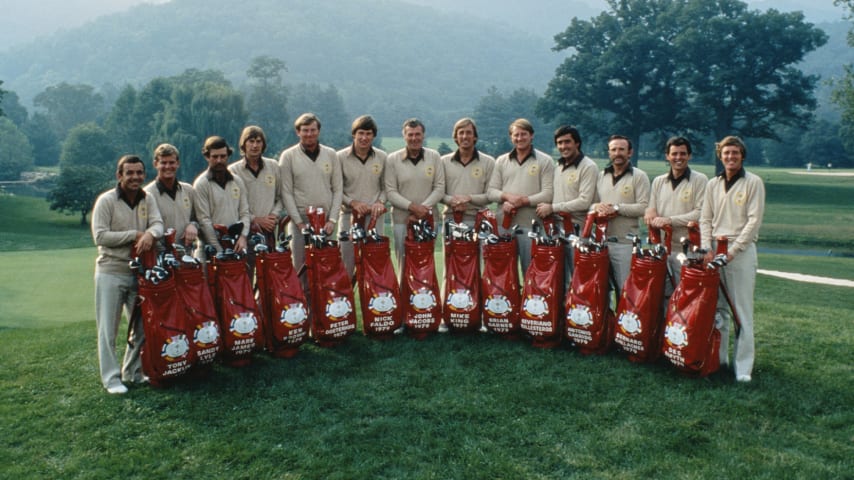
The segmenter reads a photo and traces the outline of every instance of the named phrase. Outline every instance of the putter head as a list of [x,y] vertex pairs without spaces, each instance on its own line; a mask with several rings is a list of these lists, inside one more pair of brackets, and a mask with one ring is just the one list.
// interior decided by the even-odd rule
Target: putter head
[[270,250],[269,249],[266,244],[262,243],[257,243],[259,244],[255,244],[253,249],[256,254],[261,254],[266,253]]

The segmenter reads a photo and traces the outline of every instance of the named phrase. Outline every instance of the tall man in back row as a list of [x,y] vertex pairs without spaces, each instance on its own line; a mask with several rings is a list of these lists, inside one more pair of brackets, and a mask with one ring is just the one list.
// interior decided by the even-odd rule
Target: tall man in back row
[[[511,141],[514,146],[513,150],[498,157],[490,183],[488,194],[489,200],[498,204],[497,217],[500,224],[504,223],[504,216],[512,216],[512,223],[521,226],[525,232],[531,227],[533,221],[537,219],[536,208],[538,204],[553,201],[554,162],[549,155],[533,148],[534,130],[533,126],[527,119],[521,118],[511,123],[508,130]],[[521,235],[516,237],[523,278],[531,261],[531,238],[526,235]]]
[[[734,341],[733,358],[735,375],[738,382],[751,382],[755,356],[754,335],[754,300],[755,278],[758,265],[756,245],[764,211],[765,199],[764,185],[760,177],[745,170],[743,164],[746,154],[746,146],[739,137],[729,136],[716,143],[716,153],[723,165],[724,170],[708,182],[700,218],[702,247],[709,250],[705,261],[711,261],[715,251],[717,238],[724,237],[728,238],[727,265],[722,269],[721,280],[733,301],[735,312],[741,324],[741,331]],[[730,363],[728,354],[730,314],[725,298],[720,295],[716,313],[716,327],[721,331],[720,361],[723,366]]]
[[[139,383],[145,381],[141,363],[140,351],[144,338],[141,317],[132,315],[137,295],[137,281],[129,266],[132,254],[141,254],[151,250],[156,242],[163,234],[163,224],[154,198],[142,189],[145,173],[144,163],[138,156],[126,155],[118,160],[116,175],[118,182],[116,188],[104,192],[97,198],[92,213],[92,234],[98,250],[95,271],[95,313],[98,336],[98,354],[101,383],[110,394],[123,394],[128,391],[123,382]],[[120,370],[118,362],[116,342],[123,309],[129,322],[128,344]]]
[[646,173],[640,169],[633,166],[630,160],[633,153],[632,144],[627,137],[620,135],[612,135],[608,142],[608,152],[611,163],[600,172],[597,184],[596,200],[592,208],[600,217],[608,218],[608,235],[615,238],[617,242],[609,242],[608,248],[617,302],[624,283],[630,271],[632,251],[631,242],[625,238],[630,233],[639,234],[639,220],[644,214],[649,202],[650,182]]

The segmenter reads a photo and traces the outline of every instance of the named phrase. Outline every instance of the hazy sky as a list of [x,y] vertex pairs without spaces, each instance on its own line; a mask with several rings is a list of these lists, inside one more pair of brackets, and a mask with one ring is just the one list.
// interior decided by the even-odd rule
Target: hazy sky
[[[123,11],[134,5],[146,3],[155,4],[165,3],[170,0],[0,0],[0,51],[14,45],[28,42],[38,37],[47,35],[62,29],[72,29],[100,16]],[[843,10],[833,5],[833,0],[748,0],[752,7],[764,10],[772,7],[783,11],[799,9],[807,11],[808,19],[813,22],[838,20],[842,18]],[[494,0],[495,8],[518,8],[518,0]],[[603,0],[583,0],[590,5],[601,4],[603,9],[607,6]],[[430,4],[429,0],[410,0],[411,3]],[[466,4],[466,0],[459,0],[461,9]]]

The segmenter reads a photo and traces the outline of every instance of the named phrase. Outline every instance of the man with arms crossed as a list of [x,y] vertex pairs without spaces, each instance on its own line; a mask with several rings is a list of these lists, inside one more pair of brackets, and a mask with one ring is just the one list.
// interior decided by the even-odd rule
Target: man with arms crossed
[[[509,127],[509,134],[514,147],[512,151],[498,157],[490,182],[488,197],[491,202],[496,202],[499,206],[497,213],[499,225],[503,223],[504,216],[513,215],[512,223],[517,224],[526,231],[531,227],[533,220],[537,218],[536,206],[541,203],[551,202],[553,197],[554,162],[549,155],[533,148],[534,128],[528,120],[521,118],[511,123]],[[523,278],[531,260],[531,238],[526,235],[521,235],[516,237]]]
[[[735,376],[738,382],[751,382],[755,356],[754,333],[754,295],[757,260],[756,244],[764,211],[765,197],[764,185],[760,177],[745,170],[742,165],[746,155],[746,146],[738,136],[727,136],[716,144],[716,153],[723,165],[724,170],[708,182],[700,218],[702,247],[709,250],[705,261],[713,260],[716,247],[715,238],[724,237],[728,238],[727,264],[721,271],[721,281],[731,297],[735,310],[741,324],[741,332],[735,339],[733,351]],[[721,295],[718,301],[716,316],[716,326],[721,331],[720,360],[722,365],[729,364],[728,346],[729,342],[730,316],[726,299]]]
[[[687,223],[699,221],[706,186],[708,179],[703,173],[691,170],[688,164],[691,159],[692,151],[690,142],[685,137],[673,137],[668,140],[665,147],[665,153],[670,169],[668,173],[655,178],[652,183],[649,205],[644,215],[644,219],[649,228],[662,228],[669,224],[672,228],[672,237],[671,246],[679,244],[679,239],[688,236]],[[681,266],[674,249],[668,259],[669,269],[674,281],[672,286],[670,282],[665,283],[666,298],[671,296],[674,285],[679,285]]]
[[[138,156],[126,155],[118,160],[116,175],[118,186],[101,194],[96,201],[93,209],[91,229],[98,252],[95,270],[95,298],[99,367],[102,384],[110,394],[123,394],[128,391],[123,382],[144,383],[145,377],[141,368],[140,349],[144,340],[141,317],[133,315],[137,292],[137,281],[129,266],[132,253],[141,254],[152,249],[156,240],[163,236],[163,224],[153,196],[147,195],[141,187],[145,177],[144,163]],[[129,335],[128,344],[120,370],[117,357],[116,339],[123,308],[129,323]]]
[[[383,176],[387,154],[382,150],[372,146],[377,133],[377,125],[371,116],[363,115],[354,120],[351,127],[353,144],[337,152],[343,179],[343,203],[340,214],[339,227],[341,232],[349,232],[353,214],[364,217],[366,225],[372,218],[376,218],[377,228],[381,231],[383,227],[385,203],[386,199]],[[354,249],[352,242],[341,242],[342,257],[349,276],[353,278],[355,267]]]
[[632,166],[630,159],[633,153],[631,141],[627,137],[613,134],[608,140],[608,152],[611,163],[599,173],[596,190],[596,200],[592,208],[597,214],[608,218],[608,236],[616,237],[617,243],[609,242],[608,249],[617,301],[626,278],[630,270],[632,251],[631,242],[625,238],[630,233],[639,234],[639,220],[644,214],[649,202],[650,184],[647,174],[640,169]]
[[171,228],[175,230],[175,238],[177,242],[185,246],[192,246],[198,236],[198,225],[195,221],[194,206],[194,193],[193,188],[189,183],[177,181],[177,171],[180,166],[179,152],[173,145],[165,143],[157,146],[154,152],[153,166],[157,172],[157,177],[144,188],[147,194],[155,199],[164,225],[164,230]]

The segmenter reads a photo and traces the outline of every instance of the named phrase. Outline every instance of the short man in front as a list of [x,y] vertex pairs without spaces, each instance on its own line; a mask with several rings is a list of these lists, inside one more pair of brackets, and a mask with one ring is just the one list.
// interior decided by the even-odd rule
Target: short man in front
[[477,126],[472,118],[462,118],[455,123],[453,130],[453,138],[458,147],[456,151],[441,157],[445,175],[445,191],[442,202],[446,205],[444,212],[444,222],[455,216],[461,217],[464,223],[474,228],[474,221],[478,210],[489,204],[488,193],[489,182],[495,165],[495,159],[491,156],[479,151],[476,147],[477,137]]
[[187,247],[191,247],[198,237],[198,225],[195,220],[194,207],[194,191],[191,184],[177,180],[177,171],[180,166],[180,156],[177,148],[170,144],[165,143],[157,146],[154,152],[153,166],[157,172],[156,178],[143,188],[147,194],[152,196],[156,201],[165,229],[174,229],[176,242]]
[[649,204],[650,182],[646,173],[640,169],[633,166],[630,160],[633,153],[631,141],[627,137],[613,134],[608,140],[608,151],[610,162],[598,175],[596,198],[592,208],[599,216],[608,218],[608,235],[615,238],[617,242],[609,242],[608,249],[617,301],[624,283],[630,271],[632,251],[631,242],[625,238],[630,233],[639,234],[639,221]]
[[[282,153],[279,160],[279,166],[281,174],[281,195],[286,210],[291,219],[292,253],[295,266],[300,269],[305,261],[305,243],[302,232],[307,226],[308,220],[306,214],[309,206],[324,209],[326,216],[326,222],[323,228],[327,235],[333,235],[338,220],[342,201],[343,183],[340,164],[335,150],[319,143],[321,123],[317,116],[311,113],[304,113],[296,119],[294,126],[299,142]],[[304,276],[303,277],[303,287],[308,287]]]
[[218,253],[224,251],[214,228],[216,224],[228,226],[238,222],[244,225],[235,243],[234,249],[237,253],[246,249],[251,220],[246,188],[242,180],[231,173],[228,169],[228,160],[233,151],[224,138],[217,136],[206,138],[202,151],[208,163],[208,168],[197,177],[193,185],[196,195],[196,214],[200,227],[200,234],[203,242],[215,247]]
[[[387,156],[386,152],[372,146],[377,133],[377,125],[371,116],[363,115],[354,120],[351,127],[353,144],[337,152],[343,179],[343,203],[340,215],[339,226],[340,232],[349,232],[353,214],[364,218],[366,224],[375,217],[377,227],[380,231],[383,227],[385,203],[386,199],[383,176]],[[341,247],[342,257],[348,273],[352,279],[355,269],[354,249],[352,242],[342,242]]]
[[[700,218],[702,247],[709,250],[706,260],[711,262],[716,249],[716,239],[722,237],[728,238],[727,264],[722,270],[721,279],[733,302],[735,311],[741,325],[741,330],[734,342],[733,355],[735,376],[738,382],[750,382],[755,359],[754,324],[754,300],[755,278],[758,264],[756,245],[764,211],[765,199],[764,185],[760,177],[745,170],[743,164],[746,154],[746,146],[738,136],[727,136],[716,144],[716,154],[723,164],[724,170],[708,182]],[[716,327],[721,331],[720,361],[722,365],[730,364],[728,354],[730,314],[726,299],[720,295],[716,315]]]
[[[689,164],[692,154],[691,143],[685,137],[673,137],[668,140],[665,147],[665,154],[670,167],[669,172],[655,178],[652,183],[649,205],[644,216],[644,220],[650,229],[660,229],[669,225],[672,229],[672,237],[671,246],[678,245],[679,239],[689,236],[687,226],[689,222],[698,222],[699,220],[708,179],[702,172],[690,170]],[[677,285],[680,279],[681,265],[674,250],[668,258],[669,270],[674,280],[673,284]],[[665,282],[666,297],[670,297],[674,286],[669,282]]]
[[273,235],[282,207],[282,203],[280,199],[280,172],[276,160],[263,156],[267,146],[266,136],[260,127],[252,125],[244,128],[239,138],[239,148],[244,157],[228,166],[228,169],[233,175],[240,178],[246,187],[248,205],[251,218],[251,231],[260,233],[265,236],[268,246],[273,247],[274,240]]
[[[116,175],[118,186],[101,194],[96,201],[93,209],[91,229],[98,252],[95,269],[95,305],[99,366],[102,385],[112,394],[123,394],[128,391],[123,382],[141,383],[145,381],[141,363],[140,351],[144,338],[141,317],[133,315],[137,292],[137,280],[130,269],[129,262],[133,254],[142,254],[152,249],[155,243],[163,234],[163,225],[154,197],[146,194],[142,187],[145,177],[144,163],[138,156],[126,155],[118,160]],[[116,340],[123,309],[129,324],[128,344],[120,370],[117,355]]]
[[[549,155],[533,148],[534,130],[533,126],[528,120],[521,118],[511,123],[509,130],[510,139],[514,146],[513,150],[498,157],[489,186],[488,197],[491,202],[496,202],[499,206],[497,213],[499,224],[503,224],[505,215],[513,216],[512,224],[517,224],[526,232],[537,218],[536,207],[541,203],[551,202],[553,197],[554,162]],[[521,235],[516,237],[523,278],[531,261],[531,238],[526,235]]]

